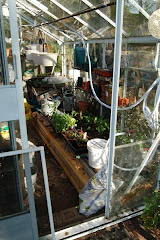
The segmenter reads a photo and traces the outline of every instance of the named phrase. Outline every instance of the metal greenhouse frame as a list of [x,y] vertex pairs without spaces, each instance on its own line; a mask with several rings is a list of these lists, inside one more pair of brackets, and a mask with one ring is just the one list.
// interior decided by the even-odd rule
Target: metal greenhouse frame
[[[124,0],[110,1],[102,1],[102,3],[95,6],[88,0],[82,0],[81,2],[88,6],[87,11],[92,11],[106,23],[106,27],[111,27],[115,28],[115,37],[107,38],[103,32],[106,28],[100,30],[93,26],[81,17],[85,9],[79,12],[75,13],[62,4],[60,0],[50,0],[50,2],[60,9],[67,16],[62,18],[49,11],[48,7],[42,4],[43,1],[33,0],[8,0],[8,4],[1,0],[0,5],[1,28],[0,33],[0,48],[4,50],[1,54],[3,73],[6,81],[4,86],[0,86],[0,112],[5,114],[0,114],[0,122],[5,121],[10,122],[10,129],[13,139],[13,147],[12,151],[0,153],[0,158],[22,154],[24,158],[25,172],[27,181],[30,211],[12,216],[6,217],[0,220],[0,236],[4,236],[3,240],[16,239],[23,239],[20,237],[15,238],[15,235],[18,234],[19,228],[24,240],[31,239],[35,240],[76,239],[78,238],[132,218],[141,214],[144,206],[139,207],[132,211],[127,211],[116,216],[110,216],[110,203],[112,178],[114,166],[115,152],[115,144],[117,120],[118,102],[118,90],[119,86],[122,44],[124,44],[126,50],[129,43],[139,43],[154,44],[156,47],[155,67],[159,75],[160,63],[160,40],[150,36],[131,36],[124,29],[123,23],[124,11]],[[44,151],[44,147],[29,148],[26,126],[25,113],[23,101],[22,76],[21,69],[19,42],[19,30],[22,41],[23,36],[22,29],[23,29],[22,20],[33,29],[36,28],[54,40],[57,41],[62,50],[62,74],[66,76],[66,60],[65,56],[66,46],[69,46],[70,50],[74,48],[76,44],[80,44],[81,40],[76,36],[81,34],[89,52],[90,44],[98,43],[102,45],[102,68],[105,68],[105,63],[106,45],[109,43],[114,44],[114,54],[113,77],[111,113],[109,154],[108,163],[108,168],[107,189],[105,211],[105,215],[93,219],[55,232],[53,218],[51,202],[48,183],[48,179]],[[36,212],[32,187],[31,172],[29,162],[29,153],[40,151],[44,178],[51,234],[41,237],[38,236],[38,230],[36,216]],[[5,7],[9,8],[10,32],[11,32],[13,60],[15,75],[15,86],[9,84],[8,70],[6,52],[5,38],[2,8],[2,2]],[[14,120],[19,120],[22,143],[22,150],[17,150],[15,146],[14,125]],[[116,5],[116,20],[115,22],[104,13],[103,8],[108,4],[112,4]],[[151,16],[140,6],[136,0],[127,0],[131,4],[148,20]],[[132,187],[135,179],[144,167],[145,163],[144,161],[129,186]],[[71,26],[64,18],[73,19],[76,21]],[[124,88],[126,93],[127,85],[127,76],[125,76]],[[91,32],[91,38],[85,35],[85,32]],[[20,27],[18,27],[17,18],[20,18]],[[6,228],[8,229],[8,233],[2,231]],[[148,152],[147,157],[152,154],[152,152]],[[57,22],[61,23],[58,28]],[[155,144],[158,145],[158,138]],[[101,115],[103,110],[101,105]],[[16,226],[14,230],[12,224]],[[160,178],[158,175],[157,183]],[[44,14],[49,18],[42,16]],[[11,96],[7,98],[4,96]]]

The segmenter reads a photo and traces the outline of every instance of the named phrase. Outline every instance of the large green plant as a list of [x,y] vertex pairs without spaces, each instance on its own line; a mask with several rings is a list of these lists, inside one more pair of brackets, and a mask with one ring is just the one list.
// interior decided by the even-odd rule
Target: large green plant
[[143,212],[142,216],[141,216],[144,222],[145,227],[149,229],[158,229],[156,228],[160,227],[160,191],[156,190],[155,190],[151,198],[145,198],[145,208]]
[[103,116],[99,117],[97,117],[95,118],[95,122],[94,122],[96,125],[96,130],[97,130],[99,134],[103,134],[105,130],[109,130],[109,121],[103,118]]
[[99,117],[94,115],[93,114],[88,112],[82,113],[83,112],[78,113],[75,111],[73,111],[72,114],[72,116],[78,119],[78,124],[80,128],[82,126],[80,126],[81,124],[85,125],[84,127],[84,131],[90,131],[90,130],[94,131],[94,130],[98,131],[99,134],[103,134],[106,130],[109,130],[109,121],[102,116]]
[[51,121],[56,131],[60,133],[62,131],[64,131],[68,129],[76,126],[76,119],[72,117],[68,114],[57,111],[56,113],[55,111],[51,117]]

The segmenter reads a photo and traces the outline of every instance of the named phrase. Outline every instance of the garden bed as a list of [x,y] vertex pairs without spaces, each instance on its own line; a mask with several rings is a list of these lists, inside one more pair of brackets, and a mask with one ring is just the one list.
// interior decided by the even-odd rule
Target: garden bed
[[[76,155],[78,154],[87,153],[87,146],[88,136],[86,136],[85,135],[85,133],[79,129],[75,130],[71,129],[72,130],[67,130],[63,132],[62,133],[63,138],[64,138],[68,145],[69,145]],[[84,135],[85,137],[84,139]]]
[[36,112],[32,114],[34,120],[33,123],[36,130],[39,134],[57,161],[63,169],[77,191],[80,192],[88,181],[89,177],[84,170],[82,165],[75,156],[75,155],[71,150],[55,131],[49,126],[45,127],[43,123],[44,120],[45,122],[45,117],[41,116]]

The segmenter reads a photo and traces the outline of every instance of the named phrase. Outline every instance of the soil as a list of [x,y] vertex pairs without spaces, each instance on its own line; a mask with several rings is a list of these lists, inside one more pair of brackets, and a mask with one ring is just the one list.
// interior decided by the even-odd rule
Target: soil
[[[63,210],[77,206],[78,206],[79,203],[78,194],[77,192],[66,176],[62,168],[61,168],[48,149],[45,147],[43,142],[35,130],[30,122],[27,127],[28,127],[28,139],[37,146],[44,146],[45,150],[46,163],[47,167],[48,176],[51,199],[51,200],[53,211],[53,213],[56,213],[62,210]],[[45,193],[44,187],[42,170],[40,157],[38,152],[37,154],[36,152],[35,159],[35,163],[38,168],[37,181],[34,196],[35,194],[35,199],[37,216],[38,222],[39,234],[42,235],[49,233],[50,231],[48,220],[48,216],[47,209]]]

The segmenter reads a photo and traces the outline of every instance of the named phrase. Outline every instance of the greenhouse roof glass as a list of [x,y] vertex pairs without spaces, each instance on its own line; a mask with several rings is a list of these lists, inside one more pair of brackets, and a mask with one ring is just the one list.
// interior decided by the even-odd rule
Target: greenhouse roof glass
[[[35,0],[16,0],[18,17],[21,17],[24,34],[24,36],[31,36],[31,32],[35,34],[32,35],[33,41],[39,31],[45,33],[48,37],[60,42],[75,41],[79,38],[70,32],[67,31],[77,32],[83,36],[85,40],[96,39],[107,39],[114,38],[115,34],[116,8],[116,1],[110,0],[98,1],[100,0],[40,0],[42,1]],[[148,20],[150,16],[160,5],[160,1],[156,0],[155,1],[149,0],[125,0],[124,3],[123,32],[123,37],[150,36],[148,29]],[[7,0],[4,6],[7,7]],[[27,30],[30,34],[28,35]]]

